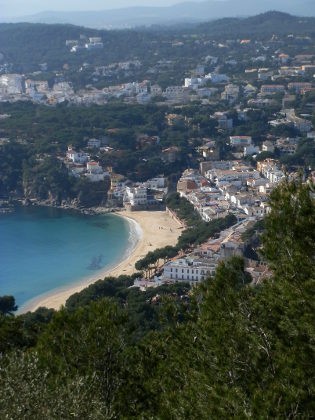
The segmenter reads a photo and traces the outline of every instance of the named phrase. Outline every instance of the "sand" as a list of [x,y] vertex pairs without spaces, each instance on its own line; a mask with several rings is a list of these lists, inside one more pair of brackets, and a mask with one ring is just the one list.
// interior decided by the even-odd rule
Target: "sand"
[[40,307],[52,308],[58,310],[72,294],[76,293],[81,291],[89,285],[107,276],[118,276],[124,274],[129,275],[136,272],[135,263],[150,251],[169,245],[175,245],[181,233],[182,229],[179,223],[166,212],[160,211],[156,212],[142,211],[134,212],[123,211],[115,214],[126,218],[131,219],[138,224],[137,231],[139,235],[138,241],[136,245],[129,255],[116,266],[111,269],[107,269],[97,275],[97,277],[90,277],[79,282],[52,291],[39,296],[29,301],[19,309],[19,313],[25,313],[29,311],[34,311]]

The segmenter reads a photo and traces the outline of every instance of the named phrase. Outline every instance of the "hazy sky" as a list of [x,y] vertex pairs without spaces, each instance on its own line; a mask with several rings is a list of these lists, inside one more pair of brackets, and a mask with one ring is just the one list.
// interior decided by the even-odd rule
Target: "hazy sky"
[[98,10],[113,9],[115,8],[133,6],[166,6],[179,3],[183,0],[87,0],[11,0],[0,0],[0,17],[29,15],[43,11],[61,11]]

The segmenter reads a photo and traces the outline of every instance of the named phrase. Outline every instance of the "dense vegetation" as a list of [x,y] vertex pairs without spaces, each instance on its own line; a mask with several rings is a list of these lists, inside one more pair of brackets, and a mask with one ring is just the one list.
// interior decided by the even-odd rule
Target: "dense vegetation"
[[[0,147],[0,196],[25,196],[29,198],[47,199],[51,195],[55,201],[78,199],[81,204],[97,205],[105,200],[110,183],[94,186],[87,182],[79,181],[68,177],[66,168],[60,159],[65,158],[67,147],[70,143],[78,149],[84,149],[99,161],[104,168],[110,166],[114,171],[122,174],[134,181],[143,181],[162,173],[166,175],[179,174],[187,164],[187,154],[194,152],[194,144],[189,144],[188,139],[193,132],[185,127],[169,128],[165,119],[165,109],[154,105],[142,106],[138,105],[114,104],[103,106],[79,107],[70,107],[65,104],[52,108],[32,104],[31,103],[0,104],[0,113],[7,113],[11,116],[0,124],[1,133],[11,140]],[[110,153],[102,153],[86,149],[88,138],[100,138],[114,150]],[[171,164],[162,160],[162,149],[175,145],[178,149],[177,160]],[[137,139],[140,134],[157,135],[161,138],[160,144],[140,144]],[[86,196],[85,192],[90,192],[91,197]],[[97,195],[97,190],[103,193]]]
[[312,418],[315,409],[314,400],[315,359],[314,346],[314,293],[315,209],[309,185],[290,183],[286,181],[271,194],[272,212],[266,217],[263,241],[264,255],[273,271],[273,278],[256,287],[249,287],[250,277],[244,270],[243,261],[237,257],[222,263],[214,277],[188,295],[184,285],[163,291],[153,290],[144,294],[134,289],[127,289],[131,279],[119,278],[116,287],[113,278],[99,283],[67,301],[66,308],[54,314],[51,320],[45,315],[41,324],[36,319],[26,321],[28,316],[1,315],[0,342],[6,343],[9,330],[11,338],[27,325],[37,329],[37,338],[23,347],[29,347],[28,352],[22,352],[18,339],[2,350],[0,365],[0,414],[2,418],[91,418],[95,419],[132,418]]
[[204,242],[209,238],[232,226],[237,223],[237,219],[232,213],[223,218],[215,219],[209,222],[204,222],[194,208],[192,204],[188,202],[188,200],[179,196],[176,192],[175,194],[170,195],[166,201],[167,206],[177,214],[179,218],[187,223],[187,229],[184,230],[179,238],[177,246],[177,250],[185,250],[191,246],[200,244]]
[[[195,43],[195,34],[219,39],[227,36],[233,39],[250,35],[252,37],[270,37],[275,34],[314,34],[314,18],[301,18],[278,12],[271,12],[244,19],[238,19],[228,18],[202,24],[188,26],[184,29],[180,26],[172,28],[154,27],[150,29],[101,31],[69,25],[51,25],[22,23],[16,24],[0,24],[0,39],[1,51],[5,56],[8,62],[15,63],[16,71],[27,72],[37,70],[40,63],[47,62],[50,69],[60,69],[65,64],[79,67],[82,62],[97,65],[103,65],[120,60],[122,56],[127,60],[137,58],[149,63],[154,61],[154,57],[169,56],[179,59],[192,56],[199,57],[205,50],[205,46]],[[104,43],[104,51],[82,51],[78,54],[71,54],[64,41],[68,39],[79,39],[80,35],[89,36],[102,36]],[[179,40],[185,42],[181,48],[172,48],[172,43]]]

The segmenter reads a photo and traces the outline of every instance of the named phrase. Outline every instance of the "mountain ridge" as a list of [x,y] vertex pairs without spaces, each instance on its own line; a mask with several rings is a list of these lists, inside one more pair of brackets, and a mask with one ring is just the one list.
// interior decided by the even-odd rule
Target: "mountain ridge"
[[155,24],[162,25],[171,25],[175,23],[192,22],[192,23],[201,22],[227,17],[232,17],[251,16],[266,12],[272,9],[301,16],[315,16],[315,3],[308,0],[257,0],[253,2],[250,0],[240,0],[237,4],[232,0],[218,1],[220,0],[208,0],[200,2],[184,2],[166,7],[159,7],[139,6],[101,11],[67,12],[49,11],[9,20],[13,22],[48,23],[73,24],[97,29],[122,28],[128,28],[140,26],[150,26]]

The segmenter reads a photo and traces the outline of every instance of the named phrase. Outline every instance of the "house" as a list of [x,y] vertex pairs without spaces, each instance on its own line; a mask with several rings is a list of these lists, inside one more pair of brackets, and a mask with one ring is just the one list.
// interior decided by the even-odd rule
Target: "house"
[[250,146],[252,142],[252,137],[250,136],[230,136],[230,142],[231,146],[235,147],[242,146],[240,147]]
[[263,141],[262,147],[262,151],[265,152],[269,152],[274,153],[275,149],[274,145],[271,141],[267,140],[264,143]]
[[186,92],[186,88],[182,86],[170,86],[166,88],[164,95],[167,99],[175,99],[182,98]]
[[287,64],[288,60],[289,62],[290,56],[288,54],[282,53],[280,55],[279,53],[278,59],[281,64]]
[[231,103],[235,102],[238,98],[240,89],[239,90],[239,86],[233,84],[229,84],[225,86],[225,90],[223,91],[221,95],[221,99],[230,103]]
[[233,119],[229,118],[228,119],[228,114],[225,112],[217,112],[211,117],[214,118],[218,121],[218,128],[221,129],[225,130],[226,129],[232,129],[233,127]]
[[89,50],[100,49],[102,49],[104,45],[101,37],[90,37],[89,40],[89,42],[85,44],[85,48]]
[[195,180],[189,179],[185,179],[181,178],[178,182],[177,187],[177,192],[181,195],[185,195],[195,190],[197,190],[199,189],[198,185]]
[[283,93],[285,92],[285,88],[284,85],[263,85],[261,88],[261,95],[272,95],[278,93]]
[[23,93],[24,89],[24,77],[18,74],[5,74],[1,76],[0,77],[0,90],[4,90],[4,94],[11,95],[18,95]]
[[101,140],[93,138],[88,140],[88,148],[95,148],[99,149],[101,145]]
[[292,138],[281,138],[276,141],[276,146],[281,155],[292,155],[296,152],[298,144],[298,139]]
[[229,78],[227,75],[223,74],[214,73],[210,73],[206,75],[205,78],[210,80],[212,83],[216,84],[220,83],[224,83],[229,82]]
[[274,71],[267,69],[259,69],[258,74],[258,80],[261,81],[268,81],[266,80],[271,79],[274,74]]
[[208,142],[199,148],[199,150],[202,154],[203,158],[207,159],[208,160],[217,160],[219,157],[219,148],[216,147],[216,142],[214,141],[208,141]]
[[184,87],[186,88],[190,88],[195,89],[195,90],[199,88],[199,86],[204,86],[206,83],[206,79],[203,77],[194,77],[190,78],[185,78],[184,83]]
[[95,182],[104,181],[104,180],[106,176],[110,177],[109,173],[103,171],[103,168],[98,164],[100,163],[93,161],[91,161],[87,163],[87,172],[85,175],[90,182]]
[[244,96],[247,97],[248,97],[255,94],[257,92],[257,88],[250,84],[247,84],[243,89]]
[[244,156],[251,156],[259,153],[260,150],[259,147],[251,145],[244,147]]
[[287,109],[289,110],[285,110],[285,114],[288,121],[293,124],[296,129],[301,132],[307,132],[311,131],[312,127],[312,125],[311,121],[298,117],[295,113],[295,109]]
[[146,181],[146,184],[147,188],[154,190],[164,189],[165,188],[166,180],[164,177],[165,176],[159,176]]
[[308,89],[306,90],[312,89],[312,83],[302,82],[292,82],[288,84],[288,89],[293,91],[297,94],[301,94],[303,90]]
[[82,152],[78,152],[71,146],[73,145],[69,145],[68,148],[67,155],[66,155],[68,160],[74,162],[72,163],[76,163],[85,164],[88,160],[88,156],[86,153]]
[[130,208],[130,210],[135,210],[143,208],[146,208],[148,204],[148,192],[147,187],[145,187],[141,185],[134,187],[126,187],[125,194],[123,200],[124,206],[128,208]]
[[161,96],[162,94],[162,89],[159,85],[155,84],[156,85],[151,85],[150,92],[152,96]]
[[192,257],[190,258],[183,258],[168,262],[164,266],[162,278],[164,280],[170,280],[174,282],[188,282],[192,285],[199,283],[214,275],[218,265],[218,259],[212,258],[204,258],[200,259]]

